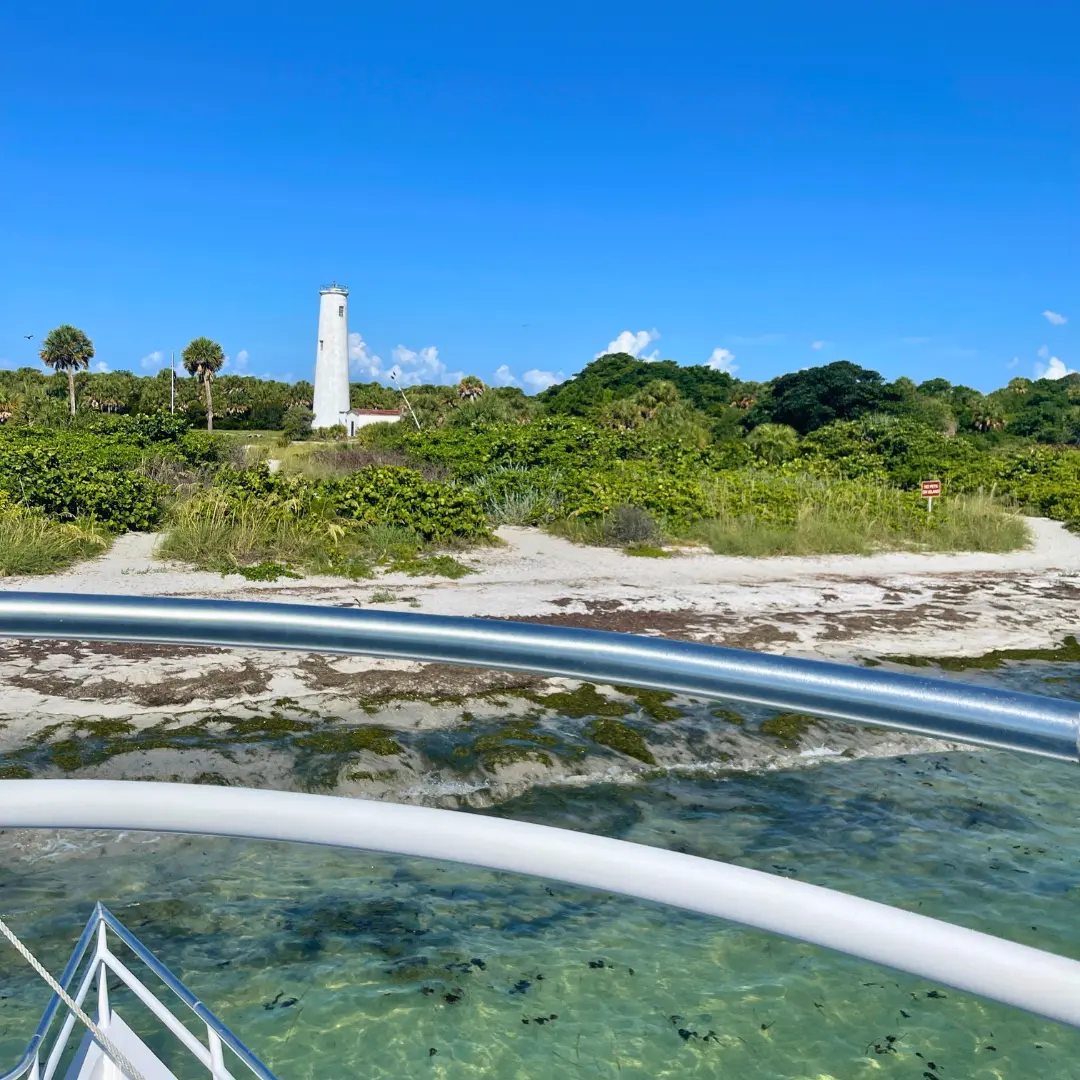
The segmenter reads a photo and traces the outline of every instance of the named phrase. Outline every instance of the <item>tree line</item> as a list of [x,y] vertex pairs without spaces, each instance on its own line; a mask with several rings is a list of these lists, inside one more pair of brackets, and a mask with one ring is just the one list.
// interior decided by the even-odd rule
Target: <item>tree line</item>
[[[831,423],[882,414],[915,420],[946,435],[971,434],[993,444],[1019,440],[1068,445],[1080,445],[1080,374],[1055,380],[1014,378],[1005,386],[988,394],[938,378],[918,383],[903,376],[889,383],[880,373],[843,360],[758,382],[742,380],[703,365],[681,366],[673,361],[645,362],[622,352],[595,359],[574,377],[531,398],[515,387],[489,387],[473,375],[452,386],[422,385],[406,389],[409,405],[422,427],[530,421],[540,416],[577,416],[616,430],[632,430],[644,424],[662,427],[668,435],[701,445],[757,433],[762,446],[809,433]],[[127,371],[90,372],[95,347],[86,332],[65,324],[51,331],[42,343],[39,356],[52,375],[32,367],[0,372],[0,423],[47,424],[82,413],[151,414],[171,408],[209,429],[285,430],[295,437],[310,429],[313,388],[309,381],[288,382],[226,372],[223,347],[208,337],[196,337],[181,352],[181,370],[191,377],[173,379],[169,368],[143,377]],[[397,408],[403,405],[399,390],[376,383],[353,383],[350,395],[352,408]]]

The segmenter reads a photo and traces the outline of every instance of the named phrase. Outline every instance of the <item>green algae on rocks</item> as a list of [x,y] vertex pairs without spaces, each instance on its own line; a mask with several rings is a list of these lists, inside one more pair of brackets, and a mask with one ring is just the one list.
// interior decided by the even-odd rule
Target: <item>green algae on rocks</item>
[[586,683],[571,691],[559,691],[544,695],[529,691],[520,692],[521,697],[573,719],[583,719],[591,716],[620,717],[630,711],[630,706],[622,702],[614,701],[601,695],[593,684]]
[[290,717],[275,709],[269,715],[235,716],[213,713],[186,723],[164,721],[140,730],[126,720],[80,720],[48,725],[34,734],[27,746],[5,755],[14,768],[31,770],[33,766],[52,767],[68,773],[102,764],[122,754],[154,750],[212,750],[227,756],[233,746],[249,744],[272,744],[305,752],[307,757],[353,754],[367,750],[383,757],[403,753],[402,747],[382,727],[348,727],[337,717],[324,717],[321,723]]
[[632,696],[645,713],[658,722],[668,722],[680,719],[683,714],[681,710],[666,703],[676,696],[673,692],[647,689],[638,689],[633,687],[617,685],[615,689],[621,693]]
[[559,740],[553,735],[537,731],[537,720],[521,719],[505,723],[496,731],[479,736],[470,743],[460,745],[454,749],[453,755],[459,758],[475,756],[478,763],[488,771],[521,761],[534,761],[550,767],[553,763],[548,750],[558,746]]
[[760,729],[763,734],[775,738],[784,746],[788,748],[797,748],[800,740],[817,721],[814,717],[797,713],[783,713],[769,718],[762,723]]
[[1067,636],[1060,645],[1052,648],[1009,649],[993,650],[977,657],[938,657],[887,655],[880,657],[882,661],[905,666],[924,667],[935,666],[948,671],[961,671],[971,669],[995,669],[1010,661],[1080,662],[1080,643],[1075,636]]
[[717,719],[721,719],[733,724],[741,726],[745,724],[745,718],[740,714],[733,710],[717,707],[710,709],[710,714]]
[[312,750],[320,754],[344,754],[365,751],[369,751],[380,756],[391,756],[403,753],[403,749],[387,730],[377,727],[357,727],[329,728],[302,736],[294,740],[294,745],[303,749]]
[[386,782],[393,780],[397,775],[397,770],[385,770],[377,772],[358,770],[351,770],[346,775],[346,779],[351,781]]
[[591,722],[586,728],[586,734],[596,743],[643,762],[654,765],[656,761],[641,734],[631,727],[615,719],[600,717]]

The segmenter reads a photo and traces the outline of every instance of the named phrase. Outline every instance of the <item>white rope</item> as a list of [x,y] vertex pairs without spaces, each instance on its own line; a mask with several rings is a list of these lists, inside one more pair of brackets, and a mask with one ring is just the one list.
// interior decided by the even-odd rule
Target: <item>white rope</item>
[[44,980],[67,1007],[89,1030],[95,1040],[121,1071],[130,1080],[144,1080],[141,1073],[53,977],[0,917],[0,931]]

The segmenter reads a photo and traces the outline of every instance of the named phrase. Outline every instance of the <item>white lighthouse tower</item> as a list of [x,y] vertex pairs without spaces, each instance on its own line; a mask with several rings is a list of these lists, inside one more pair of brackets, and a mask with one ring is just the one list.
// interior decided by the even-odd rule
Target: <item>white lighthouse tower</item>
[[313,404],[313,428],[327,428],[346,423],[350,406],[347,302],[348,288],[335,283],[320,288],[320,304]]

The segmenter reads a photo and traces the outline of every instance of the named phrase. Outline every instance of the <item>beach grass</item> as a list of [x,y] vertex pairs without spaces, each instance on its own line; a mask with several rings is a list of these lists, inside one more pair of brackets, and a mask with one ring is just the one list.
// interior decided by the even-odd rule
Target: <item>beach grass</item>
[[339,518],[297,513],[286,504],[270,504],[254,499],[236,499],[212,488],[178,501],[170,510],[167,528],[157,550],[158,557],[185,562],[198,568],[225,573],[239,572],[253,580],[273,580],[291,570],[359,579],[372,577],[377,566],[414,576],[440,576],[456,579],[476,571],[445,553],[433,553],[414,529],[385,524],[362,525]]
[[333,519],[301,518],[284,507],[265,504],[259,501],[234,499],[212,488],[176,503],[170,510],[168,525],[157,551],[158,557],[186,562],[198,568],[227,573],[272,562],[309,573],[332,574],[356,579],[371,577],[373,560],[362,530]]
[[[682,528],[658,523],[661,540],[674,543],[689,541],[706,546],[716,554],[749,557],[847,555],[868,555],[902,551],[945,553],[952,552],[983,552],[1002,553],[1021,549],[1030,542],[1024,518],[1000,500],[981,494],[956,496],[940,501],[932,512],[894,489],[872,485],[832,485],[821,481],[798,479],[789,481],[788,504],[779,511],[764,499],[720,512]],[[579,544],[622,547],[631,555],[659,549],[656,544],[620,544],[613,536],[609,516],[589,518],[565,517],[548,523],[547,531]],[[723,508],[726,500],[720,495],[713,504]]]
[[101,554],[109,548],[112,536],[94,521],[57,522],[37,513],[12,510],[0,513],[0,576],[48,574],[65,568],[78,561]]
[[984,495],[954,496],[930,515],[889,497],[889,489],[884,489],[881,500],[868,496],[864,501],[828,499],[827,490],[823,497],[799,505],[794,521],[775,522],[748,515],[726,515],[699,522],[689,534],[718,554],[755,557],[828,555],[832,554],[867,555],[893,551],[952,552],[1007,552],[1025,547],[1029,539],[1024,519],[1000,502]]

